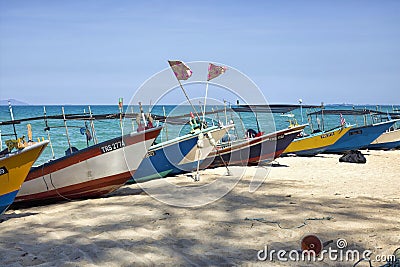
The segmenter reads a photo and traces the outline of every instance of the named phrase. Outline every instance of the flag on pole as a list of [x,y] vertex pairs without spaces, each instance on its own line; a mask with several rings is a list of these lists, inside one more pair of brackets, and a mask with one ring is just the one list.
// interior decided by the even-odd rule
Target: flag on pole
[[120,109],[124,108],[123,107],[123,98],[120,97],[119,100],[119,104],[118,102],[119,108]]
[[168,60],[169,64],[175,75],[178,80],[186,80],[190,78],[192,74],[192,71],[186,64],[181,61],[172,61]]
[[210,80],[215,78],[219,76],[224,73],[228,68],[224,66],[218,66],[211,63],[209,63],[208,72],[208,76],[207,80],[210,81]]
[[345,119],[340,112],[340,122],[341,126],[344,126],[346,123]]

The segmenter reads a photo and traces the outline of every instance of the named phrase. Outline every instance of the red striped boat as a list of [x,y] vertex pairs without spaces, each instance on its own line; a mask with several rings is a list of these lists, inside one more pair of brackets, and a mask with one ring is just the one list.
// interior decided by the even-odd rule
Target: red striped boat
[[216,150],[215,148],[202,163],[201,168],[205,168],[210,167],[210,168],[224,166],[224,162],[229,165],[245,166],[250,165],[257,164],[262,161],[271,161],[280,156],[287,147],[294,139],[307,125],[301,125],[292,128],[276,131],[272,133],[259,135],[253,138],[244,139],[230,142],[224,142],[218,145]]
[[132,176],[138,167],[147,152],[148,149],[161,131],[161,126],[141,132],[129,134],[100,143],[78,151],[53,161],[48,162],[36,167],[32,168],[21,188],[16,198],[15,202],[35,202],[49,200],[75,199],[97,197],[107,194],[116,190],[125,184]]

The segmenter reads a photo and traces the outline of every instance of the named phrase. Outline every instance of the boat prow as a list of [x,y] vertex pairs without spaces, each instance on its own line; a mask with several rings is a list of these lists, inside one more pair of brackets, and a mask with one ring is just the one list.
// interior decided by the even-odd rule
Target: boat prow
[[143,159],[148,149],[160,132],[162,127],[156,127],[145,131],[129,134],[96,144],[63,157],[34,168],[30,171],[17,196],[15,201],[20,202],[41,203],[50,201],[88,198],[101,196],[113,192],[126,183],[132,176]]
[[284,152],[284,154],[295,154],[299,156],[313,156],[323,152],[330,146],[334,144],[350,130],[351,126],[349,127],[340,127],[327,131],[320,132],[312,134],[307,136],[296,138],[287,148]]
[[388,150],[398,148],[400,147],[400,129],[393,129],[395,130],[390,130],[385,132],[382,134],[369,145],[366,147],[369,149],[373,149]]
[[262,161],[266,161],[269,162],[280,156],[287,147],[292,141],[306,126],[306,125],[295,126],[291,128],[277,131],[272,133],[260,135],[256,137],[229,142],[224,142],[219,145],[217,149],[213,150],[202,164],[202,168],[224,166],[225,163],[229,165],[246,166],[256,164]]
[[355,150],[367,147],[370,143],[380,136],[383,133],[391,127],[397,120],[392,120],[390,121],[382,122],[374,124],[364,126],[354,127],[351,129],[341,138],[334,144],[327,148],[323,153],[340,153],[352,150]]
[[24,148],[16,152],[7,154],[0,158],[0,215],[13,203],[16,196],[22,184],[25,180],[28,174],[30,169],[34,163],[41,154],[47,145],[49,141],[46,140],[41,142],[35,143]]

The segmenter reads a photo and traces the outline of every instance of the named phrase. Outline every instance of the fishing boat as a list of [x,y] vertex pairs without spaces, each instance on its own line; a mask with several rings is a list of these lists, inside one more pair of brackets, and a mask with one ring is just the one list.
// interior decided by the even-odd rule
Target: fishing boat
[[398,148],[400,147],[400,129],[393,129],[385,132],[367,146],[368,149],[384,150],[388,150]]
[[212,167],[210,168],[224,166],[225,164],[232,165],[237,165],[244,166],[256,164],[262,161],[271,161],[280,156],[283,152],[296,136],[302,132],[306,125],[300,125],[289,129],[280,130],[269,134],[260,134],[250,138],[223,142],[217,145],[216,149],[214,149],[203,163],[201,167],[203,168]]
[[341,138],[334,144],[327,148],[324,152],[329,153],[340,153],[352,150],[355,150],[363,148],[367,146],[395,123],[395,121],[387,121],[389,122],[384,122],[370,125],[355,127],[351,129]]
[[[397,120],[391,120],[384,122],[367,124],[368,120],[368,115],[372,117],[377,114],[370,110],[359,110],[353,109],[345,110],[327,110],[321,109],[321,110],[307,114],[310,116],[313,115],[340,115],[341,121],[345,121],[342,115],[363,116],[364,120],[364,125],[355,127],[353,127],[338,140],[324,151],[324,153],[342,153],[347,151],[361,149],[366,147],[383,133],[391,127],[392,127]],[[344,123],[340,123],[343,125]]]
[[323,152],[345,135],[351,128],[351,126],[346,127],[346,126],[342,127],[340,126],[338,127],[327,131],[323,131],[300,137],[296,137],[288,146],[283,153],[284,155],[291,154],[295,154],[299,156],[314,156]]
[[[157,127],[140,132],[129,134],[106,141],[72,153],[58,159],[43,164],[31,169],[16,198],[15,202],[53,200],[64,200],[95,197],[101,196],[115,191],[126,183],[139,166],[145,155],[148,149],[161,131],[161,127]],[[126,157],[130,160],[129,164],[126,163]]]
[[197,169],[197,167],[208,155],[212,150],[217,142],[222,138],[233,125],[219,127],[216,126],[200,129],[191,133],[151,146],[145,158],[129,182],[144,182],[154,179],[166,177],[168,175],[175,175],[190,172]]
[[13,203],[16,196],[21,186],[29,172],[30,168],[41,154],[47,145],[49,141],[45,140],[40,142],[34,143],[26,146],[21,149],[17,150],[16,152],[6,153],[0,156],[0,214],[4,213],[9,206]]

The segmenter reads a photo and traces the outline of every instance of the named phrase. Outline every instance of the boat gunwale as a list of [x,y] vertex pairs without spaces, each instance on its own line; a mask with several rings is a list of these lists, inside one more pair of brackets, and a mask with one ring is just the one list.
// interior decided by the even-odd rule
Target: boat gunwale
[[[162,127],[163,126],[159,126],[140,132],[138,132],[134,133],[134,132],[107,140],[99,143],[79,150],[68,155],[66,155],[56,159],[51,159],[48,161],[39,165],[31,167],[30,173],[35,171],[39,169],[46,168],[53,165],[68,159],[72,157],[75,157],[86,152],[88,152],[92,150],[97,149],[106,143],[112,142],[121,139],[122,142],[124,138],[125,137],[131,137],[133,138],[137,136],[143,135],[145,136],[156,131],[161,131]],[[145,141],[149,139],[142,138],[144,139],[140,141]],[[75,163],[71,164],[69,165],[74,165]],[[134,143],[130,145],[137,144],[135,143]],[[123,147],[120,148],[124,148],[124,145]]]

